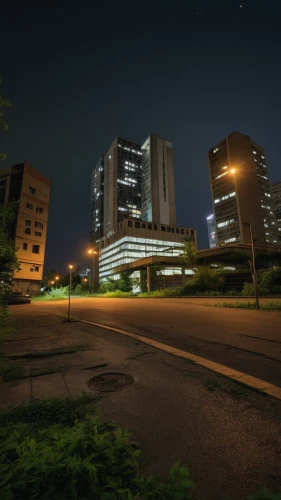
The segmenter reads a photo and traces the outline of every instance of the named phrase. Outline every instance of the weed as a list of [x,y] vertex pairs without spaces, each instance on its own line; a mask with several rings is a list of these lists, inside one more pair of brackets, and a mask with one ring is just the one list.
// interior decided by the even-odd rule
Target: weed
[[232,382],[220,383],[211,379],[206,379],[204,382],[204,387],[210,392],[221,391],[226,393],[236,398],[239,398],[246,395],[247,389],[243,385],[230,381]]
[[197,364],[195,360],[187,358],[182,358],[184,362],[191,364]]
[[76,322],[79,320],[76,320],[76,319],[72,317],[64,316],[62,320],[62,322]]
[[131,360],[136,359],[140,357],[144,356],[148,354],[154,354],[151,352],[147,352],[141,351],[137,353],[136,354],[129,357],[127,359]]

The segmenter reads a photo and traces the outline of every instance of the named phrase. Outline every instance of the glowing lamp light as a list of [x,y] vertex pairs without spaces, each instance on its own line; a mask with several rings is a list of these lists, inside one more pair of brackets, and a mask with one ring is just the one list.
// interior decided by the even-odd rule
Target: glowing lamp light
[[236,170],[237,169],[233,168],[230,170],[231,174],[235,174]]

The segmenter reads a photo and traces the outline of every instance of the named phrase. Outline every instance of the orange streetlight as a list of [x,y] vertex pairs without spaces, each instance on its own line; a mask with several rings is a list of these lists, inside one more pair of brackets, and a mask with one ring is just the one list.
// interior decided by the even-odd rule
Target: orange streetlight
[[230,171],[231,174],[235,174],[236,170],[235,168],[232,168]]

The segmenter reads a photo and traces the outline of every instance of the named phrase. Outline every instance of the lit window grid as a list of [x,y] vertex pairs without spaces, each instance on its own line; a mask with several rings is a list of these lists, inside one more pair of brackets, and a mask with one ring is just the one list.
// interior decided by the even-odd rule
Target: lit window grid
[[155,255],[168,256],[178,256],[182,254],[182,243],[178,242],[165,241],[161,240],[156,240],[141,238],[125,237],[109,246],[101,251],[100,260],[100,277],[112,274],[112,270],[120,265],[133,262],[139,259]]

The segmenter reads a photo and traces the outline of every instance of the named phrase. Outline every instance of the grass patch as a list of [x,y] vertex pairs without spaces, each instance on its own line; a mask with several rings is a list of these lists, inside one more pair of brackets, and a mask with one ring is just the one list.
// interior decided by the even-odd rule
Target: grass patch
[[93,411],[94,405],[100,398],[94,397],[85,393],[75,398],[63,398],[59,397],[43,398],[37,400],[33,400],[29,403],[24,403],[16,407],[0,411],[0,427],[2,428],[20,423],[31,424],[34,429],[42,429],[55,424],[61,424],[65,426],[69,426],[74,425],[75,420],[84,418],[86,413]]
[[79,351],[83,351],[88,350],[88,347],[84,345],[79,345],[77,346],[68,346],[49,350],[34,352],[28,353],[21,355],[14,356],[10,356],[10,359],[35,358],[42,358],[56,356],[56,355],[71,354]]
[[1,360],[0,358],[0,377],[2,378],[3,382],[8,382],[16,379],[23,378],[26,373],[25,366],[21,363],[16,363],[7,359],[2,358]]
[[[256,309],[256,303],[254,302],[242,302],[236,301],[238,302],[220,302],[213,305],[216,307],[229,308],[233,308],[252,309],[250,310]],[[261,310],[274,311],[281,311],[281,302],[273,301],[262,304],[260,304],[260,308]]]

